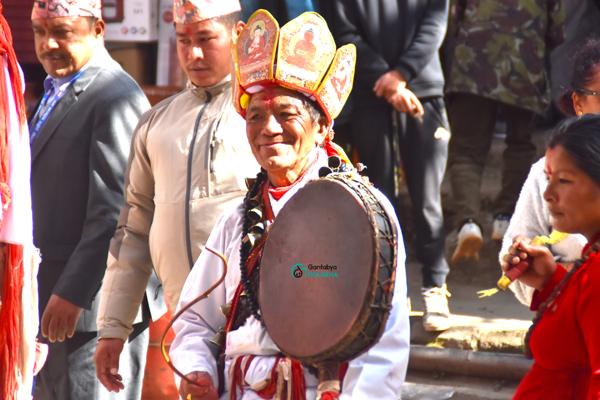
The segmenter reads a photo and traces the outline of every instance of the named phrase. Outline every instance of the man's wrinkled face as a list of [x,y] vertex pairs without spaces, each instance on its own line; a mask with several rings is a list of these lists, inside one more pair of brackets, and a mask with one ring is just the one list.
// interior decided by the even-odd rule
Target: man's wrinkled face
[[304,102],[302,95],[280,87],[275,87],[252,95],[246,112],[247,132],[248,139],[255,157],[262,168],[266,170],[272,183],[288,184],[293,182],[304,170],[308,164],[310,152],[323,142],[327,132],[326,124],[313,120]]
[[207,87],[217,84],[229,74],[232,66],[231,49],[231,31],[224,24],[214,19],[211,19],[189,24],[175,24],[177,42],[176,44],[179,63],[192,83],[200,87]]
[[104,23],[100,20],[94,20],[88,17],[55,17],[57,18],[38,19],[32,20],[32,24],[36,54],[46,73],[55,78],[67,77],[79,71],[92,57],[97,46],[101,45],[104,32]]

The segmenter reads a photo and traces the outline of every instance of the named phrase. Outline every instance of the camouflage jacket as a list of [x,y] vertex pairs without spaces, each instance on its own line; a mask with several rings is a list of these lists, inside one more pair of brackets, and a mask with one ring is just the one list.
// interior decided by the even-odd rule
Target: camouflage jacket
[[452,50],[450,64],[447,74],[448,82],[446,88],[446,93],[472,93],[538,113],[542,113],[550,103],[549,64],[549,57],[551,50],[562,42],[564,35],[563,31],[564,13],[560,0],[453,0],[447,42]]

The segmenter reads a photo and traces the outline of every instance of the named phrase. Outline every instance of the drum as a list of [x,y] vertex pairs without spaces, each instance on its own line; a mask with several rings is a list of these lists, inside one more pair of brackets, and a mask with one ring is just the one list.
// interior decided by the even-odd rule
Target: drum
[[259,301],[261,314],[268,333],[282,352],[305,363],[314,365],[324,362],[342,362],[354,358],[375,344],[383,332],[391,307],[397,258],[397,234],[395,225],[371,191],[370,186],[359,180],[340,174],[332,174],[324,178],[310,182],[293,196],[280,212],[270,229],[261,262],[259,280]]

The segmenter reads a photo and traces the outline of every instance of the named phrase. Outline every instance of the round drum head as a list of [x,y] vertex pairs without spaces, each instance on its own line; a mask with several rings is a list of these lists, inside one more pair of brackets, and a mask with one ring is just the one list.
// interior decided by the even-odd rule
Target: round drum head
[[262,315],[267,331],[277,345],[284,353],[301,360],[314,360],[331,351],[352,328],[358,318],[370,285],[375,256],[375,235],[364,206],[356,196],[341,183],[325,179],[310,182],[293,197],[280,212],[270,230],[260,266],[259,302]]

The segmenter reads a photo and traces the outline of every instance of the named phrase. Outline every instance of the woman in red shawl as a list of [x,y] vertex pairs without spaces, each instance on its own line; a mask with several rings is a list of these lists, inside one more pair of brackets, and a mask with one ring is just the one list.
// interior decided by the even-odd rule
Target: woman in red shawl
[[600,400],[600,319],[597,314],[600,307],[600,115],[587,115],[567,122],[559,127],[546,152],[546,173],[548,177],[548,185],[544,195],[551,215],[554,228],[562,232],[583,234],[588,241],[582,252],[581,259],[568,268],[556,264],[550,251],[545,247],[532,245],[522,237],[515,238],[508,255],[504,257],[504,270],[524,260],[529,260],[530,268],[519,278],[521,282],[536,289],[530,308],[538,312],[526,338],[526,347],[534,357],[534,364],[517,389],[514,399],[543,400],[575,399]]

